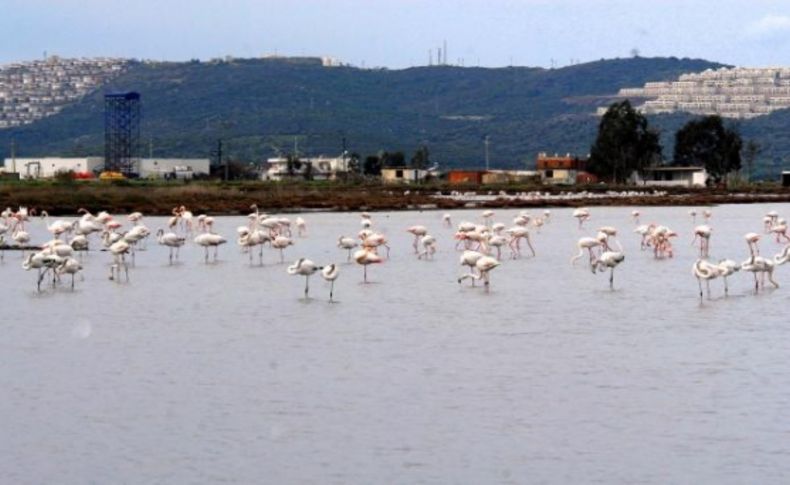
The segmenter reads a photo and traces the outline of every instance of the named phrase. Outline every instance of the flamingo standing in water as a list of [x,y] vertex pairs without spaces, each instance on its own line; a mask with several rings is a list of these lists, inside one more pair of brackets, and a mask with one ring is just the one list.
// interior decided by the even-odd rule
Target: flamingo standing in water
[[623,253],[619,251],[604,251],[592,266],[593,274],[597,271],[605,271],[608,267],[610,270],[610,276],[609,280],[610,284],[610,289],[613,289],[613,276],[615,268],[621,263],[623,262],[625,257]]
[[632,211],[631,215],[634,222],[634,224],[638,226],[640,221],[640,211],[636,210],[632,210]]
[[130,252],[131,245],[123,239],[119,239],[119,240],[110,245],[108,249],[113,256],[114,261],[110,268],[110,274],[109,279],[111,280],[120,279],[120,271],[122,267],[124,270],[127,282],[129,281],[128,265],[124,256]]
[[347,261],[350,261],[352,256],[351,251],[358,246],[358,245],[355,239],[350,237],[340,236],[338,239],[337,246],[338,248],[347,250],[348,252],[347,257]]
[[378,264],[382,262],[382,258],[377,254],[369,247],[365,247],[355,252],[354,259],[356,263],[362,265],[364,269],[363,274],[363,279],[364,283],[367,283],[367,266],[371,264]]
[[217,262],[218,254],[218,247],[227,242],[225,238],[218,234],[207,232],[200,234],[194,238],[194,242],[198,245],[204,247],[205,251],[204,262],[209,263],[209,248],[214,247],[214,262]]
[[427,234],[420,239],[420,243],[423,247],[425,251],[418,252],[418,259],[421,259],[424,255],[427,259],[431,258],[436,251],[436,239],[432,236]]
[[688,212],[688,214],[692,217],[692,221],[695,225],[696,223],[697,211],[694,209],[690,209]]
[[444,213],[443,216],[443,222],[445,227],[452,227],[452,222],[451,215],[448,213]]
[[483,279],[484,283],[484,286],[487,292],[489,290],[490,282],[490,271],[498,267],[501,263],[493,257],[487,256],[482,256],[476,261],[475,266],[479,274],[469,273],[459,276],[458,281],[459,285],[465,279],[472,279],[472,281]]
[[309,278],[316,272],[323,268],[317,266],[313,261],[305,258],[301,258],[292,265],[287,268],[287,272],[292,275],[299,275],[305,277],[305,287],[304,294],[306,300],[309,296]]
[[694,237],[692,241],[691,245],[695,245],[694,244],[698,238],[700,241],[700,252],[699,256],[702,258],[707,258],[709,254],[709,243],[712,232],[712,228],[707,225],[699,225],[694,228]]
[[321,273],[323,279],[330,282],[330,288],[329,301],[330,303],[334,302],[333,297],[334,282],[339,275],[339,266],[333,263],[322,268]]
[[295,220],[295,224],[297,228],[297,233],[298,237],[305,237],[307,234],[307,228],[306,221],[301,217],[297,217]]
[[[485,255],[477,251],[465,250],[459,258],[460,266],[468,266],[470,269],[469,274],[474,274],[476,267],[477,262]],[[474,287],[476,279],[472,278],[472,285]],[[467,278],[463,277],[459,277],[459,281],[462,281]]]
[[172,232],[165,233],[163,229],[159,229],[156,234],[158,243],[169,248],[169,264],[173,264],[174,251],[175,249],[175,260],[179,259],[180,248],[185,244],[186,238],[178,235]]
[[80,272],[83,268],[79,261],[71,257],[63,259],[63,260],[54,270],[57,275],[67,274],[71,275],[71,290],[74,290],[75,284],[75,275]]
[[692,267],[692,274],[697,278],[699,286],[699,295],[701,300],[703,297],[702,281],[704,280],[706,284],[708,299],[710,299],[710,280],[715,279],[722,275],[721,270],[718,265],[709,262],[703,259],[697,259]]
[[594,249],[604,246],[606,235],[600,232],[597,238],[589,237],[583,237],[578,240],[577,247],[579,249],[579,253],[572,257],[570,261],[573,264],[584,255],[585,249],[589,255],[589,264],[593,267],[597,258],[594,252]]
[[578,220],[579,228],[582,229],[584,222],[588,220],[591,216],[588,209],[584,208],[578,208],[573,211],[572,216]]
[[419,253],[418,245],[421,238],[425,236],[428,232],[426,227],[421,225],[416,225],[408,228],[406,231],[410,233],[414,236],[413,246],[415,254]]

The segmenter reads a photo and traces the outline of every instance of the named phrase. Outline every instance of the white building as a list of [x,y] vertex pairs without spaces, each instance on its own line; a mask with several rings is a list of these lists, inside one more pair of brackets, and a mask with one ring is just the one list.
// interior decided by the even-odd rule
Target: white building
[[140,178],[185,178],[190,179],[196,176],[210,175],[210,160],[207,158],[196,159],[176,158],[144,158],[139,160],[138,171]]
[[347,173],[350,159],[346,156],[341,156],[332,158],[321,156],[310,158],[300,158],[298,163],[293,163],[289,170],[289,163],[287,158],[284,157],[268,158],[266,168],[261,175],[262,180],[278,181],[295,178],[306,178],[309,171],[311,177],[316,180],[333,180]]
[[42,157],[40,158],[6,158],[4,161],[4,171],[7,173],[18,173],[21,179],[53,178],[58,172],[67,172],[72,171],[76,174],[92,174],[94,170],[100,167],[104,161],[103,157],[68,158],[52,157]]
[[381,179],[383,183],[393,184],[400,183],[414,183],[424,181],[432,172],[432,170],[419,169],[408,167],[390,167],[381,169]]
[[708,176],[706,170],[700,167],[653,167],[644,169],[644,175],[642,176],[636,172],[633,174],[634,183],[643,185],[658,186],[700,187],[705,187]]

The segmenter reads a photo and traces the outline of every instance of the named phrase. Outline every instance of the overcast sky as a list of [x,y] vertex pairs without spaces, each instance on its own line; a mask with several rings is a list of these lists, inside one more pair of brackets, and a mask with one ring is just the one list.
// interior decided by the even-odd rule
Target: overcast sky
[[65,56],[108,56],[163,60],[208,59],[221,56],[254,57],[267,54],[333,56],[348,64],[397,68],[428,64],[429,48],[435,52],[447,40],[450,62],[486,66],[520,65],[547,66],[626,56],[635,48],[644,56],[694,57],[743,66],[790,65],[790,1],[748,0],[367,0],[63,0],[0,0],[0,64],[43,57],[44,52]]

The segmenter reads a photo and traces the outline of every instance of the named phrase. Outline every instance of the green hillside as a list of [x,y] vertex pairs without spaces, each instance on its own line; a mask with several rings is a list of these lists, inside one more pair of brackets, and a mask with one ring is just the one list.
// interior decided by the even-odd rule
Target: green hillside
[[[384,150],[401,150],[410,155],[422,142],[428,145],[433,160],[445,167],[482,165],[484,135],[490,135],[492,166],[523,167],[541,151],[587,153],[596,129],[595,108],[614,101],[610,96],[623,86],[640,86],[647,81],[675,79],[681,73],[715,68],[721,65],[701,60],[666,58],[628,58],[580,64],[559,69],[519,68],[488,69],[441,66],[393,70],[369,70],[346,67],[329,68],[268,60],[238,60],[216,63],[136,63],[111,85],[54,116],[21,128],[0,130],[0,156],[7,156],[12,137],[17,141],[18,156],[103,154],[103,92],[134,90],[141,93],[143,104],[142,134],[145,154],[151,141],[154,156],[206,156],[221,137],[231,158],[257,162],[279,151],[291,152],[296,137],[301,154],[339,154],[345,136],[349,150],[365,155]],[[764,134],[753,125],[780,130],[789,115],[779,114],[742,125],[744,134]],[[688,117],[676,116],[656,119],[658,124],[668,131]],[[790,154],[790,141],[783,138],[765,151],[768,158],[778,149]]]

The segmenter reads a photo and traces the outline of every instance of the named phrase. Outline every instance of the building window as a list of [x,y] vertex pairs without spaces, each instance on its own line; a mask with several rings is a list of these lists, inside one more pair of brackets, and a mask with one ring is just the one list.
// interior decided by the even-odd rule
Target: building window
[[395,176],[397,177],[395,178],[403,178],[403,170],[396,170]]
[[553,170],[546,170],[545,173],[545,177],[551,179],[553,178]]

